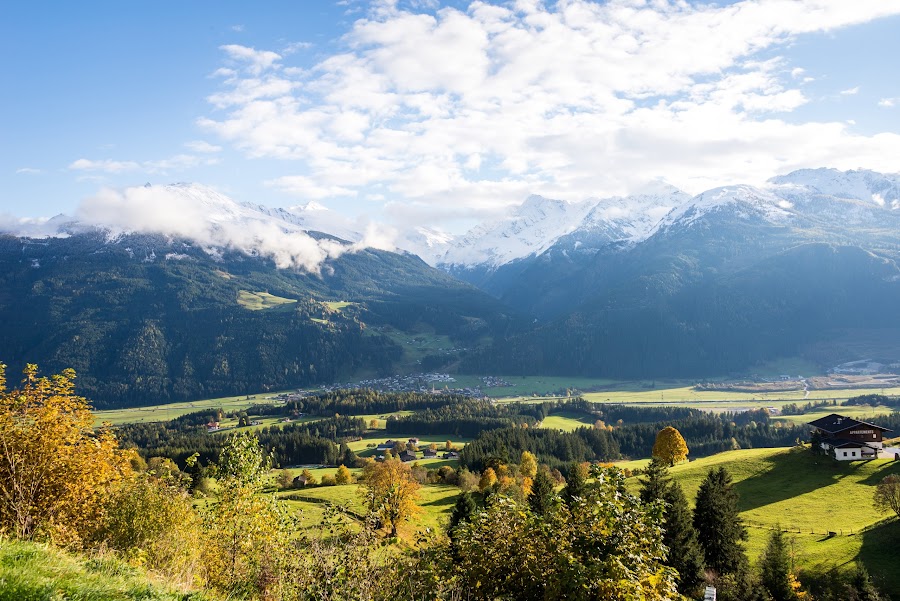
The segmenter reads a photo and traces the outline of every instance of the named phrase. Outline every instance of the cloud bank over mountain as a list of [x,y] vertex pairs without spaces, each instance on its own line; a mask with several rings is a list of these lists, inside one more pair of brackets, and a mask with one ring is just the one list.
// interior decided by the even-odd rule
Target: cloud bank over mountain
[[402,7],[396,2],[376,3],[365,18],[357,20],[333,53],[324,55],[312,68],[291,67],[290,57],[270,50],[234,45],[222,46],[228,64],[216,72],[222,86],[207,98],[214,110],[197,124],[210,135],[252,157],[284,160],[285,175],[269,181],[269,185],[299,198],[382,204],[388,215],[402,223],[490,216],[532,193],[573,199],[630,193],[648,181],[663,180],[691,193],[738,182],[760,184],[773,175],[804,167],[870,168],[889,172],[900,171],[900,135],[893,131],[864,135],[840,120],[802,120],[793,113],[814,100],[805,89],[814,77],[779,54],[801,35],[826,33],[900,13],[900,1],[870,0],[849,4],[840,0],[749,0],[726,5],[664,1],[653,2],[572,0],[553,4],[523,1],[503,4],[473,2],[464,9],[446,7],[432,11]]

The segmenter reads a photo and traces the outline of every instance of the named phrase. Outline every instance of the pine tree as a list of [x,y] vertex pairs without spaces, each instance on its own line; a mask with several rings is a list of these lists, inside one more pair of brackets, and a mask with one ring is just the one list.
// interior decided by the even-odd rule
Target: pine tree
[[646,504],[655,501],[662,500],[665,492],[669,484],[670,480],[666,463],[658,458],[654,457],[646,469],[645,474],[647,478],[640,479],[641,485],[640,497],[642,502]]
[[454,508],[451,513],[449,527],[449,532],[455,529],[461,522],[468,521],[477,508],[477,505],[471,493],[467,492],[462,492],[457,498]]
[[692,516],[687,499],[681,487],[677,482],[673,482],[666,489],[662,497],[666,504],[663,542],[669,550],[667,564],[678,571],[678,589],[683,595],[690,596],[697,592],[700,585],[703,581],[704,559],[703,551],[697,539],[697,532],[692,522]]
[[790,559],[782,530],[778,526],[770,535],[760,566],[760,576],[762,585],[766,588],[774,601],[793,601],[798,598],[793,585],[795,581],[792,577]]
[[545,516],[549,513],[555,499],[556,495],[554,488],[554,482],[545,469],[539,471],[535,477],[531,492],[528,497],[528,502],[531,509],[536,515]]
[[733,489],[731,477],[723,466],[709,471],[698,491],[694,516],[694,525],[697,531],[699,543],[703,549],[707,566],[720,574],[739,574],[745,572],[748,564],[745,549],[740,543],[748,538],[747,532],[738,514],[738,495]]
[[567,484],[562,493],[563,498],[566,504],[571,507],[574,503],[575,497],[583,497],[586,489],[586,483],[588,475],[587,469],[585,465],[577,462],[573,462],[570,467],[567,477]]

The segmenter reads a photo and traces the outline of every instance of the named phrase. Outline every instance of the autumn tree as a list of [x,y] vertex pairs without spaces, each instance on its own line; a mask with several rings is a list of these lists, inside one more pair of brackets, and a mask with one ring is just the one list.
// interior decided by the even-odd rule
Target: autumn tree
[[538,466],[536,458],[534,454],[528,451],[522,451],[519,467],[519,473],[524,477],[534,479],[538,470]]
[[874,504],[877,509],[884,511],[892,510],[900,517],[900,476],[896,475],[888,475],[877,485],[874,495]]
[[346,466],[342,464],[338,468],[335,475],[335,481],[337,485],[344,485],[352,483],[352,475],[350,471]]
[[128,455],[120,450],[112,432],[107,429],[94,430],[94,418],[87,400],[74,393],[75,372],[69,369],[50,377],[39,376],[37,365],[29,364],[25,369],[21,387],[6,391],[5,366],[0,365],[0,530],[19,538],[30,538],[41,532],[60,544],[77,544],[94,529],[102,516],[103,495],[130,470]]
[[482,473],[478,486],[480,491],[485,492],[494,486],[498,480],[497,475],[493,468],[487,467]]
[[282,581],[281,575],[285,570],[291,554],[290,538],[295,528],[288,512],[275,497],[261,494],[265,477],[271,464],[271,458],[260,446],[257,436],[252,431],[229,437],[219,456],[217,472],[220,490],[218,502],[207,507],[203,518],[204,538],[202,548],[202,558],[208,582],[213,588],[231,598],[276,597]]
[[618,470],[597,467],[594,482],[586,483],[571,506],[538,518],[528,507],[502,496],[454,528],[456,560],[451,568],[464,593],[460,598],[481,599],[600,599],[612,601],[631,599],[658,601],[675,598],[674,571],[662,564],[664,550],[658,512],[647,509],[626,489],[624,475]]
[[398,525],[419,511],[417,504],[419,497],[419,483],[413,478],[410,466],[395,458],[389,458],[382,462],[369,461],[364,468],[361,480],[361,492],[364,497],[369,513],[377,518],[382,525],[390,526],[390,536],[396,536]]
[[689,451],[685,441],[680,432],[675,428],[671,426],[667,426],[658,432],[652,451],[652,456],[659,459],[667,464],[671,466],[686,459]]

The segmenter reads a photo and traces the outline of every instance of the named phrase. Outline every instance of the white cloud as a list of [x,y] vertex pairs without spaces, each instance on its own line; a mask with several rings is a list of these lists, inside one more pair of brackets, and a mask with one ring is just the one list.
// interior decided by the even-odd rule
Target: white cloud
[[274,66],[281,58],[280,54],[270,51],[262,51],[249,47],[233,44],[220,46],[220,47],[231,59],[238,63],[246,64],[246,69],[252,74],[256,75]]
[[185,147],[195,152],[208,154],[220,152],[223,148],[221,146],[215,145],[205,141],[200,140],[196,140],[185,143]]
[[323,186],[316,184],[314,180],[304,176],[294,175],[296,176],[285,176],[265,182],[267,186],[273,187],[297,197],[316,200],[325,198],[347,196],[356,196],[357,193],[353,190],[348,188],[337,186]]
[[268,185],[308,198],[385,196],[387,212],[402,221],[432,215],[488,214],[533,192],[570,199],[625,193],[661,176],[690,192],[733,182],[757,183],[792,168],[825,165],[900,171],[900,137],[893,131],[864,137],[850,132],[842,120],[803,123],[787,115],[811,100],[798,88],[811,80],[803,68],[772,57],[800,35],[825,32],[900,13],[898,0],[805,0],[746,0],[726,5],[691,3],[678,0],[525,2],[498,5],[475,1],[465,9],[416,10],[408,3],[385,0],[371,4],[369,14],[355,23],[338,50],[310,69],[281,68],[282,55],[239,46],[222,47],[230,59],[244,64],[245,72],[231,76],[209,100],[222,113],[198,119],[199,126],[252,156],[295,161],[301,175],[273,179]]
[[43,173],[41,169],[29,167],[24,167],[16,170],[17,175],[18,174],[35,175]]
[[851,88],[843,90],[839,92],[840,94],[845,96],[850,95],[857,95],[860,89],[859,86],[856,86]]
[[237,25],[232,25],[230,29],[235,32],[243,32],[245,28],[244,25],[240,24],[235,24]]
[[288,56],[296,53],[302,50],[305,50],[313,47],[315,45],[310,42],[293,42],[284,47],[281,52],[282,56]]
[[206,248],[230,248],[271,258],[279,268],[297,268],[316,273],[326,259],[339,256],[353,248],[328,240],[317,241],[297,227],[282,226],[272,220],[247,212],[242,213],[232,204],[221,205],[209,202],[209,192],[203,191],[198,194],[168,187],[129,187],[123,190],[103,189],[96,195],[82,201],[76,212],[77,220],[84,224],[107,228],[114,232],[161,233],[170,236],[187,238]]
[[878,101],[878,107],[888,108],[892,108],[896,106],[900,102],[900,98],[883,98]]
[[140,165],[133,161],[119,161],[107,159],[103,160],[93,160],[81,158],[75,161],[69,165],[69,169],[84,171],[97,171],[109,173],[118,173],[128,171],[134,171],[139,169]]
[[211,165],[217,163],[218,159],[214,157],[204,157],[188,154],[180,154],[168,158],[141,162],[112,160],[111,159],[95,160],[80,158],[69,165],[70,170],[112,174],[128,172],[140,172],[156,174],[165,174],[172,171],[180,171],[202,165]]

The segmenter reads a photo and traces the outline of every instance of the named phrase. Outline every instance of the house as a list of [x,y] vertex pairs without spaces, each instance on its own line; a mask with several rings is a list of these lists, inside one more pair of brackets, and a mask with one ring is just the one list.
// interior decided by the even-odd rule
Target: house
[[436,458],[437,456],[437,451],[429,448],[428,448],[424,450],[423,454],[424,458]]
[[416,458],[416,454],[409,451],[405,451],[400,453],[399,457],[401,461],[405,462],[414,461]]
[[207,423],[207,431],[210,432],[215,432],[221,429],[218,421],[211,421]]
[[408,444],[411,444],[418,447],[420,439],[418,438],[411,438],[408,440]]
[[813,435],[818,436],[822,449],[826,451],[833,451],[836,459],[842,461],[847,461],[876,458],[883,447],[883,433],[892,430],[837,414],[831,414],[827,416],[807,423],[814,428]]
[[377,451],[389,450],[393,449],[395,445],[395,441],[392,440],[388,440],[383,443],[378,444],[376,448]]
[[307,482],[307,478],[303,475],[299,475],[293,479],[293,486],[296,488],[302,488],[306,486]]
[[456,459],[460,458],[458,453],[454,451],[449,451],[451,452],[445,452],[442,456],[443,459]]

